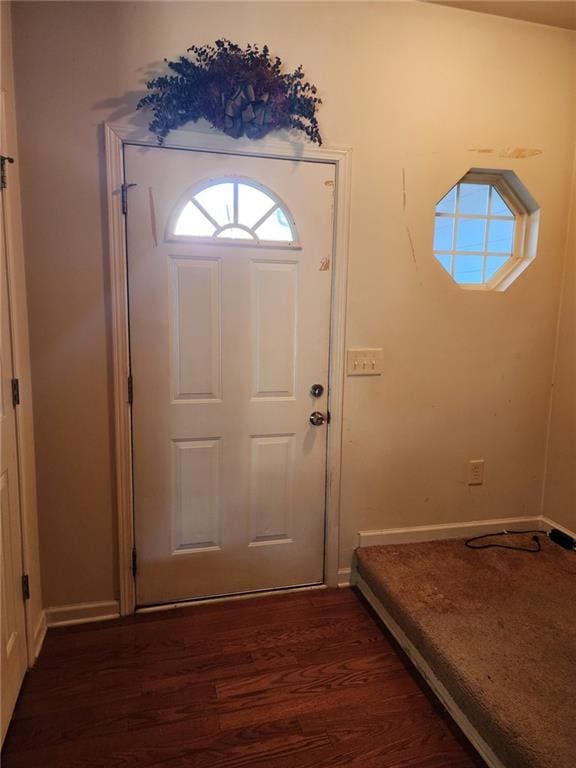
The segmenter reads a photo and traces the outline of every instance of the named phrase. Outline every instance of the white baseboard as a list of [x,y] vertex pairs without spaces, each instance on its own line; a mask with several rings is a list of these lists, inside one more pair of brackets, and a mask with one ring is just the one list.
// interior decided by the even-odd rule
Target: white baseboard
[[444,685],[438,678],[424,658],[397,623],[390,615],[363,579],[358,575],[357,580],[357,586],[373,608],[437,697],[485,762],[489,768],[506,768],[462,711]]
[[455,523],[440,524],[436,525],[361,531],[358,533],[360,547],[375,545],[410,543],[456,538],[472,537],[478,535],[513,529],[526,529],[543,530],[549,526],[556,527],[552,522],[540,517],[512,517],[507,518]]
[[351,586],[353,583],[353,573],[352,568],[349,567],[345,568],[340,568],[337,573],[337,588],[343,588]]
[[50,607],[45,610],[47,627],[64,626],[118,618],[120,614],[118,601],[104,601],[100,602],[73,604],[55,607]]
[[40,654],[47,631],[47,620],[45,611],[41,611],[34,633],[33,645],[34,653],[34,659],[38,658]]
[[[358,534],[360,547],[374,545],[408,543],[467,537],[516,528],[525,528],[539,530],[555,527],[576,538],[576,534],[546,517],[515,517],[480,521],[362,531]],[[120,614],[118,601],[104,601],[99,602],[74,604],[48,608],[43,612],[34,635],[35,654],[37,658],[42,646],[47,627],[64,626],[118,618]],[[343,588],[356,584],[356,571],[352,568],[339,568],[337,575],[337,586]],[[189,603],[177,603],[173,605],[155,606],[138,610],[143,611],[164,610],[168,608],[180,608]],[[228,597],[220,599],[245,599],[256,595],[255,594]],[[212,603],[217,601],[213,598],[209,600],[193,601],[189,605],[196,605],[206,602]],[[311,588],[322,588],[323,584]]]

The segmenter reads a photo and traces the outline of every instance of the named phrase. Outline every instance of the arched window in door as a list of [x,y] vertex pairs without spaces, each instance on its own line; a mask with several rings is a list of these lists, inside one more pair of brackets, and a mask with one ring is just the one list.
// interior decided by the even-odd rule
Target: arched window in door
[[249,241],[253,244],[295,245],[298,239],[295,225],[289,210],[272,191],[255,181],[247,178],[225,178],[205,182],[191,190],[181,203],[172,219],[171,236],[186,239]]

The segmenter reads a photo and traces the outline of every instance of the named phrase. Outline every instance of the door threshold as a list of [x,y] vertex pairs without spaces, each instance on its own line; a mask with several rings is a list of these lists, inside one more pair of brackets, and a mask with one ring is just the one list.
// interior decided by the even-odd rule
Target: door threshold
[[135,613],[149,613],[208,604],[244,600],[280,594],[286,594],[298,592],[322,590],[327,588],[326,584],[323,583],[319,584],[312,584],[283,588],[279,588],[226,595],[220,595],[212,597],[204,597],[148,606],[136,607]]

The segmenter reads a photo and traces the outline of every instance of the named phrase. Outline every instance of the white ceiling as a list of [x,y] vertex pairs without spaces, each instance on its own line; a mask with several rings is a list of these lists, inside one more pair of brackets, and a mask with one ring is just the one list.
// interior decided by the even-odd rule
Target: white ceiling
[[568,29],[576,30],[576,0],[427,0],[442,5],[501,16]]

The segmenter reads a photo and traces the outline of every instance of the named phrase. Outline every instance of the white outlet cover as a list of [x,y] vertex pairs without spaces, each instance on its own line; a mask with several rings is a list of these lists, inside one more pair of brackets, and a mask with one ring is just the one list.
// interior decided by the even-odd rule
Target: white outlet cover
[[484,465],[485,463],[483,459],[478,459],[476,460],[470,460],[468,463],[468,485],[482,485],[484,481]]

